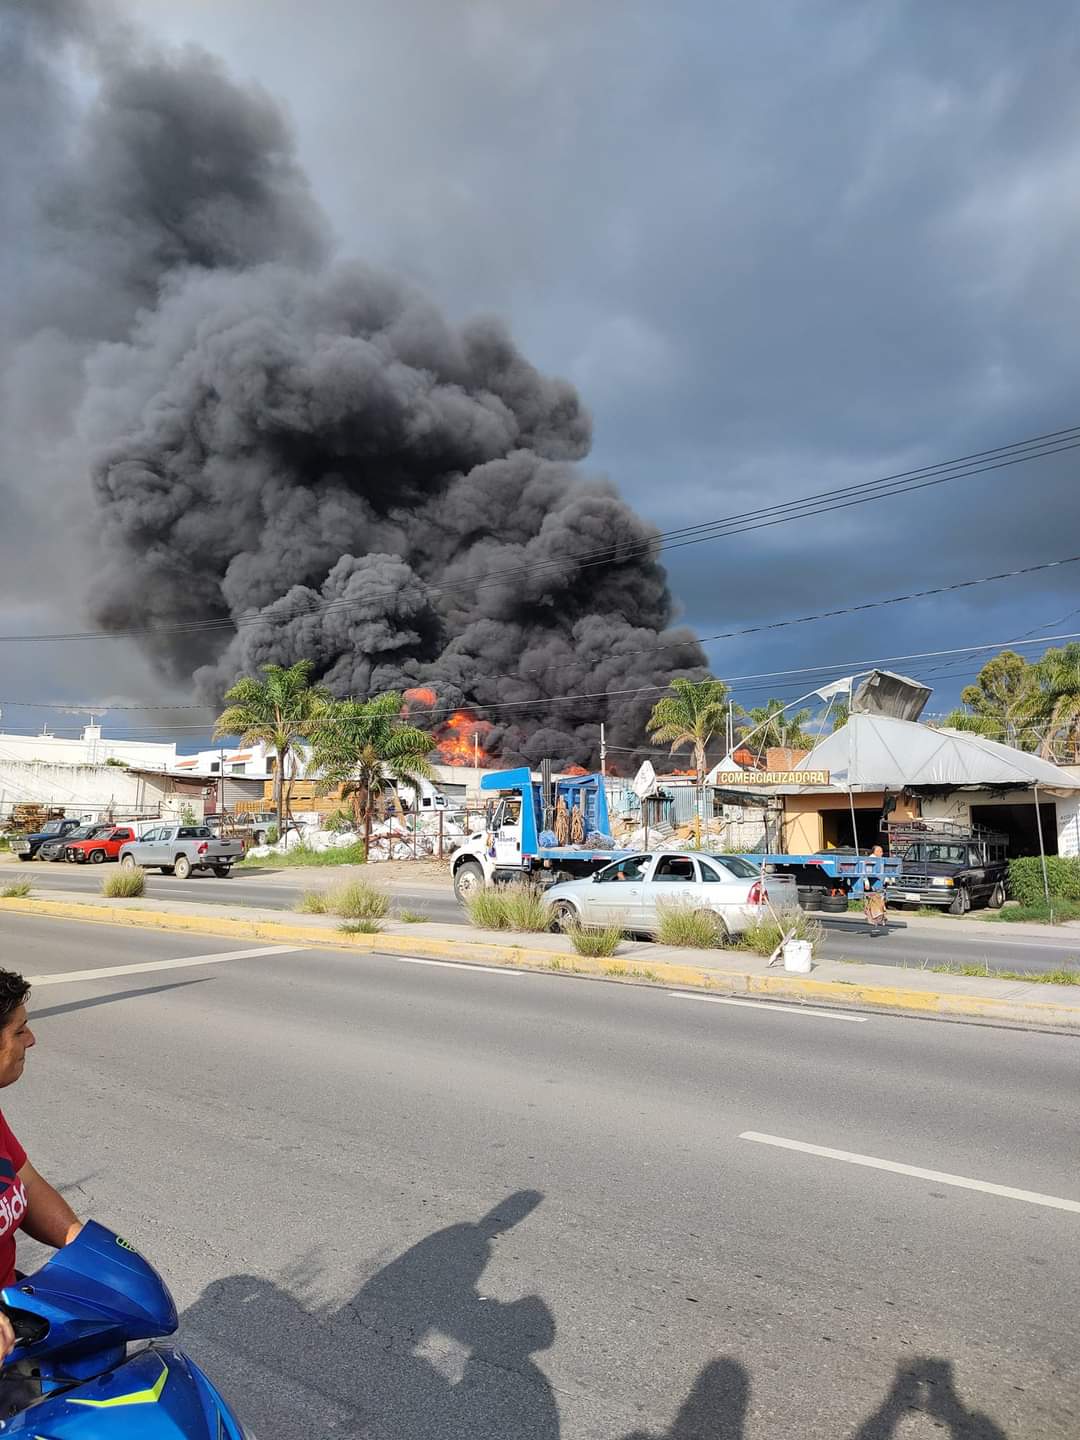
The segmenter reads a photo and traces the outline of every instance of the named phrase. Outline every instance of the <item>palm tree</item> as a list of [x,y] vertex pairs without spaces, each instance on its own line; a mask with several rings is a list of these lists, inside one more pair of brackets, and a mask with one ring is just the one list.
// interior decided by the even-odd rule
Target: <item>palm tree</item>
[[760,750],[775,748],[808,749],[814,745],[814,737],[808,734],[804,728],[811,718],[811,711],[807,708],[789,716],[785,713],[783,700],[770,698],[765,705],[751,709],[747,717],[750,723],[745,730],[746,738],[755,738]]
[[1027,703],[1027,717],[1043,726],[1040,756],[1052,759],[1058,747],[1072,751],[1080,744],[1080,643],[1073,642],[1061,648],[1049,648],[1033,668],[1034,685]]
[[284,783],[290,760],[298,749],[298,742],[311,740],[331,697],[325,689],[310,683],[313,662],[302,659],[288,668],[269,663],[262,667],[263,681],[249,676],[242,677],[225,694],[226,707],[218,717],[213,733],[214,739],[236,735],[242,744],[262,743],[276,753],[273,790],[279,837],[282,832]]
[[334,703],[326,709],[314,736],[310,768],[319,775],[318,792],[324,795],[339,787],[342,798],[351,798],[356,828],[368,825],[386,788],[394,781],[414,783],[433,774],[427,758],[435,744],[432,736],[402,719],[402,697],[391,691],[365,701],[349,700]]
[[670,692],[655,704],[646,726],[648,733],[657,741],[670,744],[672,754],[681,749],[692,749],[697,783],[704,784],[707,744],[725,727],[728,708],[729,688],[720,680],[708,678],[701,681],[676,679],[671,682]]

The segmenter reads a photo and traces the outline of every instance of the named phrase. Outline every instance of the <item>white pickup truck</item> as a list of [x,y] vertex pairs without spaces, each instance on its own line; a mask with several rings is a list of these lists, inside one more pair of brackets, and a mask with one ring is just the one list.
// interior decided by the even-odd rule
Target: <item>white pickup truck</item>
[[232,864],[243,857],[244,847],[239,840],[219,839],[209,827],[197,825],[164,825],[146,831],[139,839],[124,845],[119,854],[120,865],[128,869],[142,868],[157,868],[164,874],[173,874],[180,879],[187,879],[195,870],[211,871],[221,879],[230,876]]

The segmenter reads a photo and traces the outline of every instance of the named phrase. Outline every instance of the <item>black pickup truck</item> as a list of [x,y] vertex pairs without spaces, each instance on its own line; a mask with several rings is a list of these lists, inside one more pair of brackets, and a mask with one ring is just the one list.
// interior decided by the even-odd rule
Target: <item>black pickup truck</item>
[[905,905],[936,907],[955,915],[963,915],[976,906],[1000,907],[1005,903],[1007,872],[1005,836],[973,827],[969,831],[956,826],[936,830],[928,825],[925,829],[906,828],[889,836],[892,852],[902,857],[901,872],[888,887],[889,907],[899,908]]
[[41,846],[51,841],[68,836],[83,825],[79,818],[50,820],[40,832],[20,836],[12,840],[11,848],[21,861],[30,861],[36,858]]

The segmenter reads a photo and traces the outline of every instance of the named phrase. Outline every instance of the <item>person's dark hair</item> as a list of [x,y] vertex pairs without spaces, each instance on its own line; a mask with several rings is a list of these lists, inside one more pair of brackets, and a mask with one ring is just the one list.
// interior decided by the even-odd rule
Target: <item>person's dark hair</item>
[[31,992],[31,986],[20,973],[8,970],[0,969],[0,1029],[4,1026],[17,1008],[26,1003]]

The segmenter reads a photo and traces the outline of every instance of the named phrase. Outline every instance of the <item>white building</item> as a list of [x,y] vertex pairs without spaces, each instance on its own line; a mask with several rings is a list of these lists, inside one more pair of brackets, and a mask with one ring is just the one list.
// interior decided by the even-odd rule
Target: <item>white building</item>
[[46,730],[35,736],[18,735],[0,731],[0,761],[54,765],[102,765],[111,760],[131,766],[165,771],[174,769],[177,761],[176,745],[150,741],[105,739],[98,723],[92,722],[85,726],[80,738],[65,738],[53,736]]

